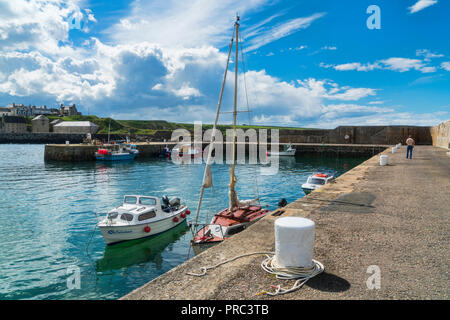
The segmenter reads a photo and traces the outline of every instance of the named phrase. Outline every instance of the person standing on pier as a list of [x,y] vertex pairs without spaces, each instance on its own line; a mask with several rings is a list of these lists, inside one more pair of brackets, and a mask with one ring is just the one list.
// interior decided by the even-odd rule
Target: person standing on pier
[[406,157],[407,159],[408,157],[409,154],[409,159],[412,159],[412,154],[415,143],[415,142],[410,135],[406,141],[407,148]]

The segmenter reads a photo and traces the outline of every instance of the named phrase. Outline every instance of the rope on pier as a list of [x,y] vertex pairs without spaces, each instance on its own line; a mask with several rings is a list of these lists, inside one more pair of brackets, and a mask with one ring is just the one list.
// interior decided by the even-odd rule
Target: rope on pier
[[262,261],[261,266],[264,271],[276,275],[276,279],[287,280],[297,280],[291,288],[287,289],[282,288],[281,285],[271,286],[276,289],[274,292],[263,291],[255,295],[265,294],[273,296],[289,293],[297,290],[303,286],[308,280],[323,272],[324,270],[324,265],[318,261],[312,260],[314,264],[310,267],[281,267],[277,264],[274,256],[274,252],[254,252],[237,256],[223,261],[215,265],[206,267],[200,267],[201,273],[196,273],[186,272],[186,275],[189,275],[199,277],[205,276],[208,271],[230,262],[237,260],[237,259],[254,255],[266,255],[266,259]]

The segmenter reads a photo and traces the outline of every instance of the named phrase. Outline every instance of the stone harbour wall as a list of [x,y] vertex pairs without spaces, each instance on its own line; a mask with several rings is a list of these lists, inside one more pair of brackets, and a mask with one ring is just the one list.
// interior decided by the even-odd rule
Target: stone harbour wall
[[446,149],[450,149],[450,120],[448,120],[438,125],[431,128],[432,143],[433,145],[434,146]]

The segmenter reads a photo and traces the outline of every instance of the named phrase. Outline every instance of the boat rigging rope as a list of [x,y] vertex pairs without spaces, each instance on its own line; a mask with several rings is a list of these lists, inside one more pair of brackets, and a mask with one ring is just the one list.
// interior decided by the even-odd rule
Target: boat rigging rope
[[[244,87],[246,102],[248,118],[248,123],[250,127],[251,125],[251,119],[248,95],[246,76],[246,71],[244,55],[244,47],[243,42],[241,34],[236,44],[239,45],[240,43],[241,51],[241,60],[243,71]],[[257,175],[256,171],[258,169],[255,165],[255,185],[254,183],[256,194],[257,194],[258,204],[261,205],[260,200],[260,196]],[[258,150],[260,147],[258,143],[258,145]]]
[[287,289],[283,288],[279,285],[273,286],[276,290],[273,292],[263,291],[255,295],[265,294],[273,296],[289,293],[299,289],[310,279],[323,272],[324,270],[324,265],[318,261],[312,259],[313,265],[310,267],[280,267],[277,263],[273,252],[268,252],[264,251],[262,252],[257,252],[249,253],[233,257],[233,258],[225,260],[215,265],[206,267],[200,267],[201,273],[186,272],[186,275],[189,275],[199,277],[205,276],[208,270],[211,270],[230,262],[237,260],[237,259],[254,255],[266,255],[266,259],[261,262],[261,268],[268,273],[276,275],[276,279],[287,280],[297,280],[291,288]]

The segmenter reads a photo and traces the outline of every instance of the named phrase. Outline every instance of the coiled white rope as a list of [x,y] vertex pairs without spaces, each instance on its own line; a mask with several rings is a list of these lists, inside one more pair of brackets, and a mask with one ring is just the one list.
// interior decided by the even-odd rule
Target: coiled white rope
[[266,255],[266,258],[261,264],[262,269],[271,274],[275,274],[277,279],[287,280],[298,279],[290,289],[283,289],[280,285],[274,286],[277,290],[273,293],[264,291],[262,293],[273,296],[281,294],[289,293],[299,289],[310,279],[324,271],[324,267],[323,264],[316,260],[312,260],[313,264],[311,267],[280,267],[276,261],[275,256]]
[[310,279],[324,271],[324,265],[318,261],[313,260],[313,266],[304,268],[302,267],[280,267],[277,263],[273,252],[255,252],[241,255],[223,261],[215,265],[206,267],[200,267],[201,273],[195,273],[187,272],[185,274],[200,277],[206,275],[207,271],[214,269],[222,265],[244,257],[255,255],[266,255],[266,259],[262,261],[261,266],[264,271],[276,275],[276,279],[287,280],[298,279],[291,288],[287,289],[281,288],[281,285],[272,286],[277,290],[274,292],[263,291],[255,295],[264,294],[274,296],[289,293],[299,289]]

